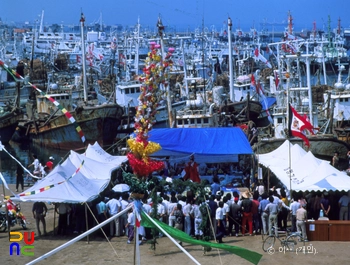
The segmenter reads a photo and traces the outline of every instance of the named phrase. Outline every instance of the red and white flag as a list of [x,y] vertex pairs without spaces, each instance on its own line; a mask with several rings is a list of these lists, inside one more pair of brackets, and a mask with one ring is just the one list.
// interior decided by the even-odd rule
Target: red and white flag
[[312,134],[314,134],[313,130],[314,128],[307,118],[305,116],[301,116],[289,103],[289,119],[290,135],[301,138],[305,143],[306,146],[310,147],[310,145],[309,141],[304,132],[306,130],[310,132]]

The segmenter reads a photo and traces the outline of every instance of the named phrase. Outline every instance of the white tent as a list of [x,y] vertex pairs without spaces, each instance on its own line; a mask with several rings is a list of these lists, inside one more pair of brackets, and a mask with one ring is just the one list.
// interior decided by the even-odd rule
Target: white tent
[[[322,160],[315,157],[311,152],[307,152],[298,145],[297,144],[293,145],[287,139],[280,147],[270,153],[258,155],[259,163],[273,172],[287,188],[298,191],[315,190],[346,190],[344,191],[350,190],[350,178],[347,174],[336,169],[330,165],[329,161]],[[292,173],[289,173],[289,169],[291,169]]]
[[109,183],[112,171],[120,166],[121,163],[127,161],[126,156],[112,156],[107,153],[96,143],[93,145],[89,145],[84,155],[71,151],[69,156],[61,165],[57,165],[50,174],[43,179],[39,181],[33,186],[21,193],[12,200],[31,201],[40,201],[75,203],[80,203],[93,200],[96,196],[106,188]]

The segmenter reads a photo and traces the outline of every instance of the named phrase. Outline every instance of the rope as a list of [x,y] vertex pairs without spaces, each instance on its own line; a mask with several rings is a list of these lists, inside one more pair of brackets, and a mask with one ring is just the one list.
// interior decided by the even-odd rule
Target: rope
[[[210,222],[210,226],[212,230],[214,237],[215,242],[216,240],[216,236],[215,229],[214,229],[210,214],[209,209],[209,207],[206,203],[206,207]],[[223,264],[222,261],[219,249],[217,249],[218,255],[219,255],[220,263],[221,265]]]
[[[114,252],[117,257],[120,258],[117,253],[115,249],[111,243],[108,237],[105,233],[102,227],[100,227],[100,229],[107,240],[110,246]],[[86,205],[90,212],[97,224],[100,224],[92,211],[88,204],[88,203],[85,202]]]

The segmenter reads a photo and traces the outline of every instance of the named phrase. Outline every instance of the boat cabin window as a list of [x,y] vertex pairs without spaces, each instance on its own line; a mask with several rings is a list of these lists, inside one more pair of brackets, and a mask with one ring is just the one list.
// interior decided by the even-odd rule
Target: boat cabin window
[[188,120],[187,119],[183,119],[183,124],[186,125],[188,124]]
[[131,94],[135,93],[135,89],[136,88],[132,87],[131,86],[130,91]]
[[283,122],[283,118],[281,117],[282,118],[277,118],[277,123],[279,123],[279,124]]
[[141,92],[140,87],[136,87],[136,93],[140,93]]
[[204,118],[203,121],[204,124],[209,124],[209,119],[208,118]]
[[202,120],[201,118],[197,118],[197,124],[201,124]]
[[348,98],[343,99],[346,101],[344,102],[348,102]]

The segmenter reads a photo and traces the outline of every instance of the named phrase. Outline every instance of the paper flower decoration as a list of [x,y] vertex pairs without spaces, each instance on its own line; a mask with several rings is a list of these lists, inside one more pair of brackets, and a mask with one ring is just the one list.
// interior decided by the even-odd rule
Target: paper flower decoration
[[127,141],[131,151],[127,156],[135,175],[141,178],[146,178],[150,173],[162,169],[164,166],[163,162],[158,161],[154,161],[148,156],[162,148],[159,144],[148,141],[149,135],[155,121],[155,116],[161,95],[160,85],[168,85],[168,79],[169,69],[172,65],[171,56],[174,51],[174,48],[170,48],[164,58],[162,60],[161,46],[155,42],[151,42],[150,45],[151,50],[148,54],[148,56],[145,61],[145,66],[143,70],[144,75],[138,79],[142,82],[141,93],[138,99],[139,101],[135,118],[135,131],[136,137],[132,138]]

